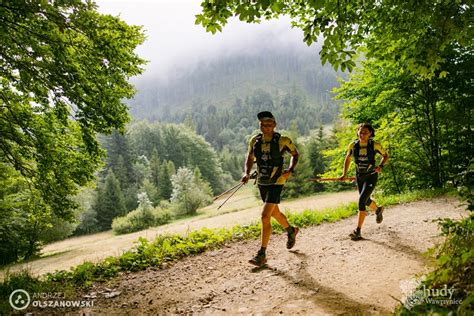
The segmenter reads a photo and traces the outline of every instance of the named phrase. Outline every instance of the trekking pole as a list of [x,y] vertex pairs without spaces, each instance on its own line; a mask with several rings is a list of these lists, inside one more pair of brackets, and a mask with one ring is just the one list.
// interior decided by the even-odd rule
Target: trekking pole
[[[217,209],[218,211],[236,192],[246,183],[242,182],[232,188],[226,191],[227,192],[231,191],[231,189],[236,188],[226,199],[223,203],[221,203]],[[257,171],[255,171],[250,175],[249,179],[256,179],[257,175]],[[223,194],[219,195],[222,196],[222,195]]]
[[[216,200],[230,192],[241,185],[242,183],[240,182],[231,188],[223,192],[217,196],[213,198],[213,201],[217,201]],[[250,175],[249,179],[253,179],[256,178],[257,173],[258,172],[254,171],[255,172]]]
[[241,182],[233,192],[226,198],[222,204],[218,206],[217,210],[219,210],[233,195],[246,183]]
[[[328,182],[347,181],[355,181],[356,179],[356,177],[348,177],[341,179],[339,177],[331,178],[324,178],[317,177],[313,178],[310,178],[306,181],[317,182]],[[369,174],[370,175],[372,175],[378,173],[374,171]]]
[[329,182],[346,181],[354,181],[357,179],[354,177],[349,177],[341,179],[339,178],[321,178],[315,177],[317,178],[312,178],[308,179],[308,181],[315,182]]
[[224,195],[230,192],[243,183],[240,182],[231,188],[225,191],[214,198],[213,201],[214,201],[218,199]]

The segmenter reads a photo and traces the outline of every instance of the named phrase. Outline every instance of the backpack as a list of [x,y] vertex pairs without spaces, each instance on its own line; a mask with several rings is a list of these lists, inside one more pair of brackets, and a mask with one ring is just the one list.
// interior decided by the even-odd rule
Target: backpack
[[[281,176],[283,168],[283,155],[280,151],[279,146],[279,140],[281,136],[280,134],[275,132],[270,143],[270,153],[263,153],[261,145],[265,143],[263,139],[263,134],[261,133],[257,135],[256,140],[253,146],[253,150],[256,160],[258,171],[258,184],[271,184],[275,183],[277,179]],[[275,166],[277,169],[273,176],[272,175]]]

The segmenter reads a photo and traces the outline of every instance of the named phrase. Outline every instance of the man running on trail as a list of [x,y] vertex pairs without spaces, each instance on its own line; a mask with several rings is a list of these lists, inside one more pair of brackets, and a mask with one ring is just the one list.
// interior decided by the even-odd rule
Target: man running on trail
[[[254,258],[249,261],[253,265],[261,266],[267,262],[266,255],[266,249],[270,239],[271,231],[271,217],[273,217],[286,229],[288,237],[286,246],[289,250],[294,247],[299,228],[290,226],[286,217],[280,210],[278,206],[282,189],[286,181],[294,170],[298,161],[298,152],[294,144],[291,139],[274,131],[276,124],[275,119],[271,112],[265,111],[257,114],[261,133],[252,137],[249,143],[248,153],[245,164],[245,173],[240,181],[247,183],[250,177],[250,173],[255,160],[257,163],[257,169],[258,173],[257,180],[261,198],[264,203],[261,220],[262,222],[261,243],[261,247]],[[288,169],[283,169],[283,156],[286,151],[292,155]]]
[[[362,226],[367,215],[366,206],[376,213],[376,222],[380,224],[383,220],[383,207],[376,204],[370,197],[374,189],[378,179],[378,173],[380,173],[389,159],[387,152],[381,147],[380,143],[376,142],[372,139],[375,135],[375,129],[368,123],[363,123],[358,126],[357,131],[358,139],[348,146],[343,168],[343,174],[340,179],[346,178],[348,168],[353,158],[356,168],[356,174],[357,186],[359,193],[359,206],[358,227],[349,235],[352,240],[362,240],[361,231]],[[381,155],[382,159],[376,167],[375,157],[377,153]]]

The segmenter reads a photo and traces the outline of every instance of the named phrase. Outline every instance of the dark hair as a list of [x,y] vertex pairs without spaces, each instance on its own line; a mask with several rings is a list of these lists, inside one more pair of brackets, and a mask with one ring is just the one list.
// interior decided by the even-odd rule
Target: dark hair
[[371,136],[369,137],[374,137],[375,135],[375,131],[371,124],[369,123],[362,123],[358,125],[357,131],[361,131],[359,130],[365,127],[371,132]]

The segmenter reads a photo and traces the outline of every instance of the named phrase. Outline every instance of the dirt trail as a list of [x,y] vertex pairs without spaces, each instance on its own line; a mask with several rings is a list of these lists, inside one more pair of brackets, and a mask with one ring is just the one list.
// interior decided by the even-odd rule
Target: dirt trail
[[[377,226],[374,216],[368,216],[363,232],[364,240],[352,242],[346,235],[355,227],[356,217],[329,224],[303,229],[293,251],[285,250],[286,235],[272,236],[268,252],[268,266],[261,268],[254,268],[246,262],[260,246],[257,240],[232,244],[223,249],[184,259],[164,268],[124,274],[108,284],[97,285],[87,293],[96,296],[93,309],[81,309],[81,312],[98,312],[106,314],[172,314],[177,313],[210,314],[258,314],[262,315],[285,314],[331,315],[344,314],[357,315],[388,314],[394,309],[402,295],[400,281],[409,279],[428,270],[427,263],[423,253],[435,243],[440,241],[439,232],[433,219],[446,217],[459,218],[465,214],[456,200],[443,198],[430,201],[415,202],[386,209],[384,222]],[[105,298],[105,294],[113,291],[117,296],[113,298]]]
[[[41,251],[51,255],[28,263],[15,265],[8,270],[16,271],[27,268],[33,275],[39,275],[58,270],[68,269],[87,261],[96,262],[108,256],[119,256],[125,251],[132,248],[139,237],[144,237],[150,240],[161,234],[168,233],[182,233],[200,229],[204,227],[211,228],[231,227],[237,224],[248,224],[260,219],[261,202],[257,202],[258,206],[213,217],[205,218],[191,218],[185,221],[170,224],[129,234],[116,236],[110,231],[86,236],[71,238],[48,245]],[[355,201],[357,200],[357,190],[344,192],[332,193],[312,196],[291,201],[282,202],[281,209],[296,212],[302,211],[306,209],[319,210],[329,207],[333,207]],[[233,206],[233,199],[220,211],[224,212]],[[215,208],[223,201],[219,200],[215,205]],[[0,280],[5,271],[0,271]]]

